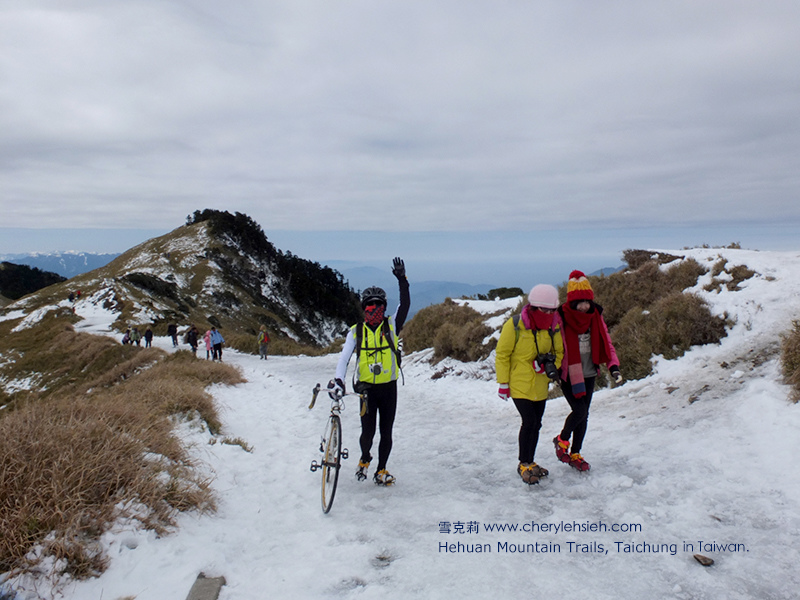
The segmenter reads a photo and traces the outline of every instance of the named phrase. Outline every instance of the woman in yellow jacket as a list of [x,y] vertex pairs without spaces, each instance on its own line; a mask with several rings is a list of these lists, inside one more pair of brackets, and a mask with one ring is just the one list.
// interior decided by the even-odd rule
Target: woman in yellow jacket
[[522,419],[519,435],[519,461],[518,472],[524,482],[530,485],[538,483],[539,479],[548,475],[548,471],[533,462],[551,379],[557,381],[564,351],[560,329],[554,325],[555,310],[559,305],[558,292],[552,285],[540,284],[533,287],[521,314],[508,319],[504,325],[496,349],[495,366],[500,398],[507,400],[511,396]]

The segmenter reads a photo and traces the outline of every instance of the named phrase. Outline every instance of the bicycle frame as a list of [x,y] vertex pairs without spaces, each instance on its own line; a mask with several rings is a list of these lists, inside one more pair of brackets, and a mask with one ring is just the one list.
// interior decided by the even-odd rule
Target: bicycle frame
[[[347,448],[341,448],[342,438],[342,431],[340,414],[345,407],[341,390],[328,389],[331,400],[330,414],[325,431],[321,439],[319,450],[323,455],[322,462],[312,461],[310,468],[312,472],[322,469],[322,509],[326,514],[330,511],[335,495],[341,461],[350,457]],[[313,391],[313,396],[309,409],[313,408],[318,394],[321,390],[318,383]]]

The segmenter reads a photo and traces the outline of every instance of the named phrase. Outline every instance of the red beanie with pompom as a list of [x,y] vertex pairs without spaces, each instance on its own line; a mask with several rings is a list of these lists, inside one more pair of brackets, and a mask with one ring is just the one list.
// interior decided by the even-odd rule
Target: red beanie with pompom
[[578,270],[574,270],[570,274],[567,284],[567,302],[570,302],[578,300],[594,300],[594,293],[588,280],[584,273]]

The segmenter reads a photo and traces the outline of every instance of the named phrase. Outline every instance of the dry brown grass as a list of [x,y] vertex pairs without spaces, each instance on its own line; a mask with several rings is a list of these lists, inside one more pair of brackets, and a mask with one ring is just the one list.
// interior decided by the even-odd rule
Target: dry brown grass
[[696,285],[699,277],[707,271],[692,258],[677,263],[664,271],[656,260],[651,260],[640,263],[636,269],[612,274],[607,277],[589,277],[597,300],[604,307],[604,317],[610,329],[616,326],[631,307],[648,308],[666,296]]
[[800,321],[797,320],[793,322],[792,330],[783,336],[781,351],[781,361],[782,373],[786,382],[793,388],[792,398],[794,402],[800,401]]
[[215,505],[207,479],[187,455],[173,431],[175,417],[200,418],[213,433],[220,430],[219,418],[206,387],[213,383],[234,384],[243,380],[239,372],[229,365],[198,360],[185,350],[169,355],[161,351],[121,345],[112,340],[75,332],[64,322],[44,322],[28,331],[5,335],[0,344],[0,376],[22,377],[44,367],[42,378],[47,389],[35,389],[11,395],[9,404],[0,417],[0,571],[25,571],[36,565],[30,549],[39,546],[42,555],[65,559],[65,572],[79,578],[101,573],[106,561],[96,542],[113,521],[124,514],[139,519],[146,527],[162,531],[171,526],[178,510],[209,510]]
[[[730,291],[735,291],[740,289],[739,284],[748,279],[756,275],[756,272],[743,265],[736,265],[729,268],[725,259],[720,259],[713,264],[711,271],[712,281],[703,287],[707,291],[720,291],[723,286]],[[728,277],[723,279],[719,276],[725,273]]]
[[448,356],[464,361],[472,361],[487,357],[497,343],[493,341],[484,347],[483,339],[491,333],[491,329],[483,323],[489,316],[482,315],[473,309],[456,303],[448,298],[441,304],[426,307],[417,312],[403,330],[404,351],[412,352],[428,348],[434,348],[434,361],[437,362]]
[[637,307],[630,309],[611,333],[620,360],[620,364],[627,379],[638,379],[648,376],[652,371],[651,356],[661,355],[668,359],[674,359],[684,354],[691,346],[718,342],[725,334],[725,320],[712,315],[704,301],[696,295],[674,292],[658,301],[647,310]]

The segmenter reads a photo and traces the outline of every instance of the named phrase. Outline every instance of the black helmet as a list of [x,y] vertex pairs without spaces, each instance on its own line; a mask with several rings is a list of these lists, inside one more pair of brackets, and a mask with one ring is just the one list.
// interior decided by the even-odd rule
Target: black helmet
[[363,309],[369,302],[377,302],[381,303],[385,306],[387,303],[385,291],[381,288],[377,287],[369,287],[362,291],[361,300],[361,305]]

